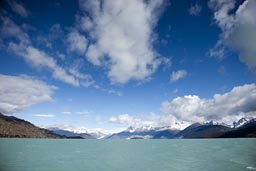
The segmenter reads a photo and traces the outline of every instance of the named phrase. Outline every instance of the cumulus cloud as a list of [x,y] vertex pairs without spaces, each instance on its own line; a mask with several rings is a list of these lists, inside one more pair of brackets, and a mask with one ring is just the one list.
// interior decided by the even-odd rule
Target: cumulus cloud
[[244,85],[235,87],[229,92],[222,94],[215,94],[212,98],[208,99],[201,98],[196,95],[187,95],[180,97],[175,98],[170,101],[166,101],[162,103],[160,109],[161,113],[157,114],[151,113],[146,115],[142,115],[132,116],[128,114],[122,114],[117,116],[113,116],[109,118],[109,122],[126,126],[132,126],[138,128],[146,126],[153,126],[158,127],[167,126],[172,129],[176,129],[181,130],[193,123],[198,122],[204,123],[212,120],[220,123],[224,123],[231,124],[245,116],[249,116],[256,117],[256,84],[246,84]]
[[180,70],[172,72],[171,76],[170,77],[170,81],[173,82],[174,82],[185,77],[186,77],[187,73],[187,71],[185,70]]
[[245,115],[249,115],[256,116],[256,84],[244,84],[246,85],[234,87],[230,92],[223,94],[216,94],[210,99],[203,99],[196,95],[187,95],[182,97],[178,97],[170,101],[163,102],[161,108],[162,113],[166,115],[166,117],[173,121],[183,121],[192,123],[193,122],[202,122],[206,121],[213,120],[221,122],[231,122]]
[[221,0],[209,0],[209,6],[214,12],[214,18],[217,25],[221,28],[222,32],[219,39],[214,48],[210,50],[210,55],[215,56],[221,58],[225,55],[225,50],[227,46],[232,50],[233,50],[239,53],[239,57],[242,62],[246,64],[250,68],[256,68],[256,36],[255,32],[256,28],[256,1],[252,0],[247,0],[242,3],[236,10],[236,0],[229,0],[225,1]]
[[81,55],[83,55],[85,53],[87,46],[87,41],[85,37],[76,30],[72,30],[67,36],[68,50],[68,51],[72,51],[76,52]]
[[77,20],[76,22],[80,24],[77,24],[80,29],[85,32],[90,31],[93,29],[94,24],[90,18],[91,17],[86,16],[76,15],[76,20]]
[[28,17],[29,15],[29,13],[22,4],[17,2],[14,0],[7,0],[8,3],[13,11],[14,12],[23,17]]
[[199,16],[201,12],[202,8],[203,7],[198,4],[194,4],[196,5],[191,5],[191,6],[188,11],[190,15],[195,16]]
[[23,110],[28,107],[29,107],[34,104],[42,102],[52,101],[52,95],[56,87],[48,85],[45,83],[41,81],[25,75],[19,76],[12,76],[4,75],[0,74],[0,111],[1,113],[10,114]]
[[146,115],[132,116],[128,114],[122,114],[115,117],[110,117],[109,120],[110,123],[118,124],[126,127],[131,126],[138,129],[148,127],[169,127],[170,129],[174,129],[181,130],[185,128],[191,124],[190,122],[186,122],[184,121],[180,122],[174,117],[170,115],[167,115],[150,113]]
[[109,122],[123,125],[136,127],[138,128],[144,126],[149,126],[151,125],[152,127],[153,121],[148,121],[140,119],[142,118],[138,118],[128,115],[130,114],[122,114],[115,117],[111,117],[109,118]]
[[121,124],[129,125],[129,126],[138,124],[138,123],[142,121],[139,119],[137,119],[133,117],[128,114],[120,114],[122,115],[118,115],[117,117],[110,117],[109,121],[112,123],[116,123]]
[[116,1],[80,0],[79,5],[81,12],[81,16],[78,17],[80,28],[85,31],[88,31],[94,43],[89,45],[86,57],[92,64],[100,66],[105,65],[109,68],[108,75],[112,83],[125,83],[130,80],[141,80],[149,76],[154,73],[161,61],[157,58],[157,54],[153,49],[152,45],[153,37],[152,39],[153,29],[156,24],[162,10],[163,0],[158,0],[142,1],[138,0],[124,1]]
[[56,116],[52,114],[33,114],[32,116],[36,117],[45,118],[52,118]]

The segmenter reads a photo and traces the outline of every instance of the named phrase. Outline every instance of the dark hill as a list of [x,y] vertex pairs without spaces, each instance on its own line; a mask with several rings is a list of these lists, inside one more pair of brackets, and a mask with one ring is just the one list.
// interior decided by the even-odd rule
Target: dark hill
[[195,129],[196,128],[202,125],[199,123],[195,123],[191,125],[186,128],[178,133],[178,134],[175,135],[176,138],[181,138],[185,137],[193,132]]
[[65,136],[58,135],[49,130],[37,127],[29,122],[15,117],[13,116],[6,116],[0,113],[0,137],[10,137],[29,138],[65,138]]
[[159,131],[154,134],[153,139],[169,139],[174,138],[176,133],[178,132],[174,130],[162,130],[164,131]]
[[235,138],[252,137],[256,137],[256,121],[252,121],[254,122],[251,122],[237,129],[235,129],[231,131],[227,132],[220,136],[220,138]]
[[192,125],[188,127],[176,135],[176,138],[214,138],[222,136],[223,134],[232,130],[233,129],[222,125],[208,125],[192,124]]

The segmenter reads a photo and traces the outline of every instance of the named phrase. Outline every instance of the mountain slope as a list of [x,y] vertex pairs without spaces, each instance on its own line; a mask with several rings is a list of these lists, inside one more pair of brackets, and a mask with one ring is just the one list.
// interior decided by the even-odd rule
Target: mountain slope
[[255,122],[256,120],[256,118],[251,117],[247,116],[242,118],[236,122],[233,123],[233,128],[239,128],[244,126],[245,125],[249,124],[251,122]]
[[157,130],[151,127],[142,127],[140,128],[130,127],[125,130],[121,132],[113,134],[105,138],[110,139],[148,139],[152,138],[154,134],[155,134]]
[[178,131],[173,130],[165,129],[167,130],[158,131],[153,135],[153,139],[169,139],[174,138],[177,132]]
[[202,125],[199,123],[195,123],[191,125],[186,128],[178,133],[178,134],[175,135],[175,138],[181,138],[185,137],[193,132],[195,129],[196,128]]
[[65,138],[65,136],[61,136],[56,134],[51,131],[37,127],[29,122],[15,117],[13,116],[6,116],[0,113],[0,137],[11,137],[30,138]]
[[107,137],[107,139],[169,139],[174,137],[174,136],[177,132],[177,130],[171,130],[170,127],[153,127],[147,126],[149,127],[140,127],[138,128],[130,127],[123,131],[118,133],[113,134]]
[[220,138],[239,138],[252,137],[256,137],[256,120],[248,122],[245,124],[244,124],[240,127],[231,131],[227,132],[220,136]]
[[193,124],[182,131],[175,136],[177,138],[215,138],[221,136],[225,133],[232,130],[233,129],[222,125],[211,125],[209,124],[203,125],[196,123],[198,124]]

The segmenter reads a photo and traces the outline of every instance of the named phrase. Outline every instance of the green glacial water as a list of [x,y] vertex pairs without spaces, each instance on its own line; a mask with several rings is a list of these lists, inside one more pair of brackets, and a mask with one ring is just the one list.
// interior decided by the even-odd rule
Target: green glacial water
[[12,139],[4,138],[0,140],[0,171],[243,171],[256,170],[256,139],[186,139],[164,140],[87,140],[65,139]]

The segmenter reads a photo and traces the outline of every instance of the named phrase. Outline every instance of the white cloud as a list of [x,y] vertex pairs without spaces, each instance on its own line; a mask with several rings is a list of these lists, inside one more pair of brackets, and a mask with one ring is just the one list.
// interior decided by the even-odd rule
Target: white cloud
[[87,46],[87,41],[85,37],[76,30],[72,30],[67,36],[68,50],[69,51],[77,52],[78,54],[83,55],[85,53]]
[[183,97],[178,97],[174,99],[170,102],[163,102],[161,108],[161,112],[165,114],[169,114],[175,117],[173,119],[177,118],[177,120],[183,121],[198,122],[202,122],[203,120],[202,118],[197,115],[197,113],[201,104],[201,99],[197,96],[192,95],[188,95]]
[[47,118],[51,118],[55,117],[55,115],[49,114],[33,114],[32,116],[36,117]]
[[72,112],[68,111],[64,111],[61,113],[68,115],[72,114]]
[[131,116],[127,114],[122,114],[120,115],[116,116],[118,117],[110,117],[109,121],[112,123],[124,124],[129,125],[133,125],[137,122],[141,122],[140,121],[139,119],[136,119]]
[[39,50],[39,49],[32,47],[34,46],[29,46],[25,47],[20,44],[16,44],[11,42],[9,45],[9,49],[13,51],[12,52],[24,58],[25,61],[32,66],[36,68],[46,68],[52,71],[52,76],[56,79],[60,80],[64,82],[75,86],[79,86],[79,82],[73,75],[69,75],[66,71],[57,64],[53,57],[49,56],[44,52]]
[[106,91],[110,94],[114,94],[118,96],[123,96],[122,92],[115,90],[111,89]]
[[2,23],[0,29],[0,33],[1,39],[13,38],[18,39],[18,41],[22,42],[22,44],[26,45],[30,43],[30,40],[28,34],[27,34],[18,26],[9,18],[8,17],[0,16],[1,21]]
[[236,11],[234,11],[236,0],[229,0],[225,1],[221,0],[210,0],[209,6],[214,12],[214,18],[217,25],[221,28],[222,32],[219,40],[216,44],[214,48],[210,50],[210,55],[215,56],[221,58],[225,55],[225,47],[229,47],[230,49],[238,52],[240,60],[244,63],[250,68],[256,68],[256,46],[255,48],[256,40],[256,36],[255,32],[256,28],[256,1],[252,0],[246,0],[240,5]]
[[80,85],[85,86],[83,87],[88,87],[94,85],[95,83],[95,82],[92,77],[91,75],[82,73],[77,70],[77,68],[71,68],[69,71],[72,75],[79,79],[80,79]]
[[103,54],[104,53],[100,51],[102,50],[94,45],[90,45],[88,48],[87,55],[86,53],[87,57],[86,55],[88,61],[95,65],[96,65],[100,66],[101,64],[100,58],[101,58]]
[[186,77],[187,73],[187,71],[185,70],[177,70],[179,71],[172,72],[171,76],[170,77],[170,81],[173,82],[174,82],[185,77]]
[[56,88],[56,87],[48,85],[45,83],[25,75],[19,76],[12,76],[4,75],[0,74],[0,111],[1,113],[10,114],[23,110],[28,107],[29,107],[34,104],[42,102],[48,102],[53,100],[51,96]]
[[[22,30],[22,28],[15,24],[12,20],[7,17],[1,17],[2,23],[0,30],[0,38],[7,40],[6,46],[9,51],[21,57],[30,65],[37,69],[46,69],[52,72],[52,77],[56,79],[72,85],[77,86],[81,85],[86,87],[90,86],[94,84],[94,82],[90,75],[81,73],[76,69],[70,68],[69,72],[58,64],[56,60],[45,52],[33,46],[29,37],[27,33]],[[63,32],[60,25],[56,24],[51,27],[51,33],[47,39],[51,40],[55,40],[55,39],[63,34]],[[18,41],[12,41],[13,38]],[[55,37],[54,35],[55,32]]]
[[133,126],[140,127],[142,123],[141,119],[137,118],[135,118],[131,116],[128,114],[120,114],[122,115],[118,115],[117,117],[111,117],[109,118],[109,122],[114,123],[120,124],[128,126]]
[[104,92],[108,93],[109,94],[113,94],[119,96],[119,97],[123,96],[123,93],[121,91],[113,89],[108,89],[101,87],[97,85],[95,85],[95,88],[103,91]]
[[161,59],[159,59],[160,64],[161,63],[163,71],[165,71],[169,69],[170,67],[171,69],[172,64],[171,57],[167,58],[169,57],[161,57]]
[[7,0],[8,3],[13,11],[23,17],[28,17],[29,15],[29,13],[24,7],[21,3],[18,3],[14,0]]
[[132,126],[138,128],[140,128],[146,126],[158,126],[158,121],[160,117],[155,115],[156,114],[151,114],[145,117],[146,116],[136,117],[131,116],[128,114],[122,114],[115,117],[111,117],[109,118],[109,122],[112,123],[123,125],[127,127],[128,126]]
[[239,120],[241,117],[248,116],[256,117],[256,84],[245,84],[245,85],[234,87],[231,91],[224,94],[215,94],[212,98],[208,99],[203,99],[196,95],[188,95],[181,97],[176,97],[170,101],[166,101],[162,103],[161,108],[161,114],[157,114],[151,113],[146,115],[142,115],[132,116],[128,114],[122,114],[117,116],[113,116],[109,118],[109,122],[119,124],[125,126],[132,126],[138,128],[149,126],[160,127],[164,126],[168,126],[172,129],[178,129],[180,130],[185,128],[191,124],[197,122],[201,122],[201,123],[213,120],[219,123],[224,123],[231,124],[235,121]]
[[79,29],[80,28],[82,31],[88,32],[86,31],[91,31],[93,28],[94,24],[92,20],[91,21],[90,17],[86,16],[76,15],[76,20],[78,21],[75,21],[79,24],[77,24]]
[[189,95],[181,97],[177,97],[169,102],[167,101],[162,103],[161,110],[163,114],[170,118],[174,121],[183,121],[192,123],[193,122],[202,122],[206,121],[213,120],[221,122],[231,122],[245,115],[251,115],[256,116],[256,84],[246,84],[246,85],[234,87],[230,92],[223,94],[216,94],[210,99],[202,99],[196,95]]
[[87,12],[82,14],[87,14],[89,15],[80,16],[79,25],[84,30],[89,30],[93,27],[94,29],[89,33],[95,43],[89,46],[86,56],[91,63],[95,65],[106,65],[109,69],[108,76],[112,83],[125,83],[130,80],[141,80],[149,76],[154,73],[161,60],[156,58],[157,55],[152,46],[152,40],[153,29],[158,20],[160,11],[163,4],[163,0],[151,0],[146,2],[138,0],[124,1],[126,0],[118,1],[103,1],[102,3],[98,0],[93,1],[87,0],[80,0],[79,5],[82,12],[86,11]]
[[198,4],[194,4],[196,5],[191,5],[191,6],[188,11],[190,15],[195,16],[199,16],[201,12],[202,8],[203,7]]
[[82,115],[86,116],[90,114],[90,112],[88,111],[79,111],[75,113],[81,115]]

